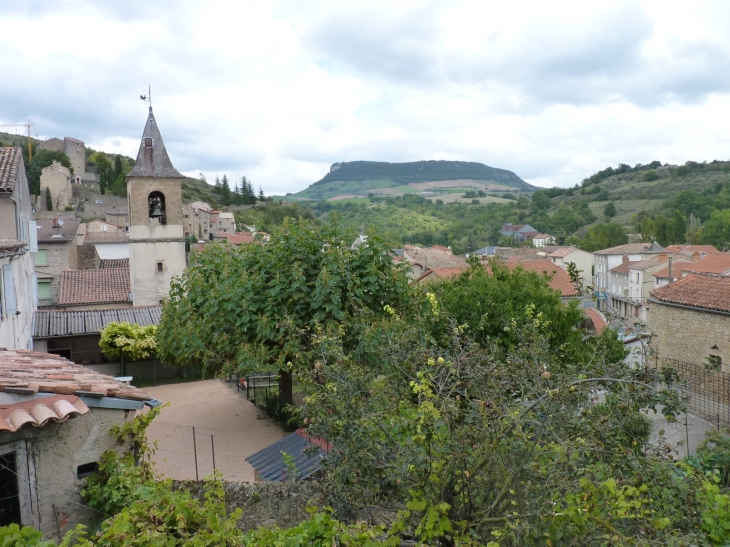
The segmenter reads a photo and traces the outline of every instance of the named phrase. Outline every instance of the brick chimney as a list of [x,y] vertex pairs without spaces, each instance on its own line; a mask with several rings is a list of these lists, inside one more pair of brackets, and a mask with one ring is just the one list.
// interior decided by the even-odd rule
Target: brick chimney
[[61,227],[58,222],[58,218],[54,218],[52,224],[52,237],[61,237]]
[[622,264],[628,264],[630,260],[628,255],[623,255],[622,260]]
[[668,260],[668,256],[666,252],[661,252],[658,256],[658,261],[661,262],[665,262]]
[[692,260],[697,261],[701,260],[701,256],[699,252],[698,251],[694,251],[692,254]]

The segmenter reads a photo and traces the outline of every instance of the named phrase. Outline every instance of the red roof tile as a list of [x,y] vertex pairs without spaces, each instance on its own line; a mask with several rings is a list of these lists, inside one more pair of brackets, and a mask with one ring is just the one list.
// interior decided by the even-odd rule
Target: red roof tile
[[[651,252],[651,248],[655,244],[651,243],[630,243],[606,249],[595,251],[595,254],[604,255],[613,255],[617,254],[621,255],[626,254],[639,254]],[[662,248],[658,246],[656,252],[661,252]]]
[[42,427],[51,421],[59,423],[80,415],[86,414],[90,409],[76,396],[72,395],[57,395],[57,396],[38,398],[7,405],[0,405],[0,432],[14,432],[26,425],[32,425],[36,427]]
[[20,241],[12,239],[6,238],[0,238],[0,252],[7,251],[14,251],[19,249],[25,246],[26,244]]
[[529,261],[523,260],[518,262],[509,260],[504,263],[511,269],[520,267],[527,271],[533,271],[540,274],[551,276],[553,277],[548,283],[550,287],[559,291],[562,297],[571,297],[580,295],[578,288],[572,282],[567,272],[548,260],[539,260]]
[[130,275],[129,268],[114,268],[116,269],[76,270],[66,270],[62,272],[59,301],[59,305],[75,305],[113,303],[131,303],[130,292]]
[[255,241],[255,234],[250,232],[232,233],[222,232],[218,232],[216,237],[220,239],[225,239],[234,245],[248,244]]
[[122,231],[111,231],[87,232],[84,239],[84,245],[92,244],[107,243],[126,243],[130,240],[128,234]]
[[122,259],[101,259],[99,269],[105,269],[124,268],[129,269],[129,258],[124,258]]
[[603,314],[594,308],[587,308],[583,310],[585,315],[590,319],[595,329],[596,333],[600,335],[607,325],[607,323]]
[[[673,262],[672,267],[672,277],[675,279],[682,277],[682,273],[687,267],[694,266],[695,262]],[[654,277],[664,279],[668,279],[669,275],[669,266],[653,274]]]
[[465,258],[440,250],[418,248],[409,246],[404,248],[404,257],[411,262],[420,264],[427,269],[443,268],[466,267],[467,263]]
[[711,245],[671,245],[666,248],[667,251],[672,252],[678,252],[682,251],[691,253],[696,252],[703,253],[709,255],[719,254],[722,252]]
[[708,273],[723,274],[730,271],[730,254],[723,253],[721,254],[709,255],[702,259],[690,265],[690,267],[683,269],[687,272]]
[[567,256],[572,253],[579,250],[578,248],[574,247],[562,247],[552,252],[548,256],[552,257],[561,258]]
[[695,273],[654,290],[650,294],[656,301],[671,303],[712,310],[730,312],[730,277]]
[[429,277],[441,280],[444,279],[449,279],[455,277],[468,269],[468,266],[464,266],[460,267],[456,267],[436,268],[429,270],[413,281],[418,282],[425,278]]
[[22,165],[23,165],[22,150],[16,147],[0,147],[0,191],[10,193],[14,191],[16,181]]

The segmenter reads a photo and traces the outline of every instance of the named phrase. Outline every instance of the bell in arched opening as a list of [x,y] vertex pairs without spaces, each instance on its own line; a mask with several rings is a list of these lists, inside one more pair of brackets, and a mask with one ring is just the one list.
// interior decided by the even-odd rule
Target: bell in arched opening
[[151,221],[156,221],[162,224],[166,224],[166,219],[165,202],[164,195],[160,192],[156,191],[151,193],[148,198],[148,205],[149,217]]

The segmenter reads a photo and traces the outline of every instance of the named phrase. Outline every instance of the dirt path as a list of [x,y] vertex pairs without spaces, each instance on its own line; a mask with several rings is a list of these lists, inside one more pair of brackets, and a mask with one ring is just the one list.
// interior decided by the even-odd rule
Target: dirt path
[[168,478],[183,479],[202,478],[212,473],[214,457],[215,467],[227,480],[254,481],[253,470],[245,458],[282,438],[286,434],[254,406],[220,380],[205,381],[149,387],[144,390],[149,395],[170,404],[150,426],[149,438],[159,443],[154,459],[158,473]]

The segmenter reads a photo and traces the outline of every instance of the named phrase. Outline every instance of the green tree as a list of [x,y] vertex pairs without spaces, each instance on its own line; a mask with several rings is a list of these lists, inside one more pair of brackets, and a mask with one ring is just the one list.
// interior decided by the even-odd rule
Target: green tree
[[50,188],[46,186],[45,196],[46,204],[46,208],[49,212],[53,210],[53,203]]
[[610,218],[614,217],[617,213],[617,211],[614,202],[610,202],[604,207],[603,211],[604,215],[608,218]]
[[113,175],[115,179],[123,178],[125,174],[124,165],[123,167],[122,159],[120,155],[116,155],[114,162],[114,171]]
[[263,202],[266,199],[262,187],[260,186],[258,197],[258,200]]
[[253,244],[236,248],[226,244],[207,245],[204,250],[194,255],[187,270],[171,283],[170,298],[163,310],[159,334],[160,357],[166,362],[196,367],[216,373],[222,370],[241,373],[278,369],[280,408],[292,401],[291,373],[313,367],[314,360],[310,353],[311,341],[323,327],[335,325],[349,333],[358,327],[357,317],[366,309],[381,315],[386,304],[395,305],[405,299],[408,291],[407,280],[402,270],[395,267],[388,249],[376,234],[369,234],[368,244],[351,250],[350,239],[333,224],[319,227],[305,220],[285,223],[266,244]]
[[228,179],[226,174],[224,174],[221,182],[220,189],[221,202],[225,205],[231,205],[231,191]]
[[609,248],[627,243],[629,238],[622,226],[616,223],[609,223],[607,224],[598,224],[590,227],[586,236],[581,242],[580,248],[587,251],[594,251]]
[[125,361],[137,361],[147,359],[156,355],[157,349],[157,327],[153,325],[143,326],[126,322],[109,322],[102,330],[99,345],[103,353],[108,357],[120,359],[123,376]]
[[704,225],[702,232],[702,243],[709,244],[713,245],[719,249],[725,249],[730,248],[730,209],[719,211],[714,211]]

